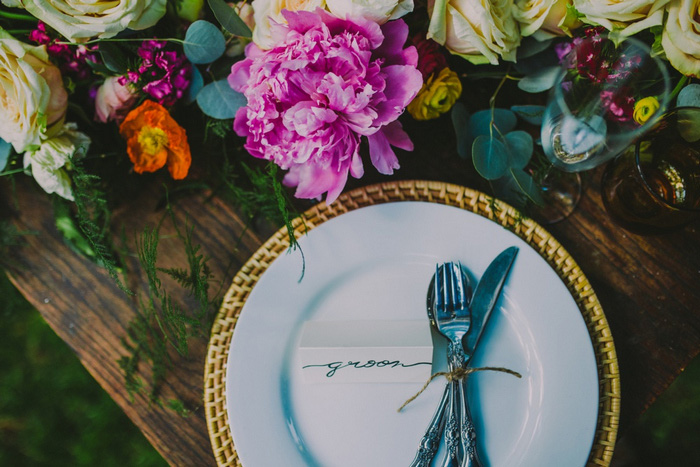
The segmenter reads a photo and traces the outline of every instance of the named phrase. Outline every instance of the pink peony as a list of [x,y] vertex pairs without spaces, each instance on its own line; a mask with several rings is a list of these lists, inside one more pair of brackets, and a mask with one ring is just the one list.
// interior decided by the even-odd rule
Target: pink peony
[[120,77],[109,77],[105,81],[98,89],[95,98],[95,119],[104,123],[113,120],[121,122],[129,111],[136,98],[136,94],[128,83],[122,84]]
[[248,104],[237,112],[234,123],[236,133],[247,138],[245,146],[252,156],[272,161],[288,172],[284,179],[285,184],[296,187],[295,197],[316,198],[327,192],[327,203],[332,202],[344,188],[349,173],[357,179],[365,172],[359,152],[361,137],[367,137],[371,161],[381,174],[390,174],[400,166],[392,146],[411,151],[413,144],[397,120],[422,86],[421,73],[416,69],[417,53],[414,47],[402,48],[408,36],[408,26],[401,20],[387,22],[381,26],[363,18],[339,19],[318,8],[313,12],[300,11],[296,12],[282,11],[288,24],[274,24],[272,33],[276,46],[268,50],[261,50],[252,42],[246,49],[247,58],[233,65],[228,81],[232,88],[246,96]]

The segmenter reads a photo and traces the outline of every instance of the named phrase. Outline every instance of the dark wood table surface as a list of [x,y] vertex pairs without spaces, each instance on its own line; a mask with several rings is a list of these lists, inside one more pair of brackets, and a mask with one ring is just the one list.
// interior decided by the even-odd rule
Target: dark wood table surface
[[[5,199],[9,213],[19,230],[32,232],[10,257],[9,278],[67,344],[84,365],[170,464],[180,466],[215,466],[203,408],[203,373],[208,337],[192,340],[189,358],[177,358],[162,388],[162,398],[178,398],[194,411],[185,419],[171,410],[150,404],[146,395],[129,399],[117,361],[125,352],[121,341],[136,310],[136,298],[125,295],[102,268],[70,250],[55,226],[51,201],[29,177],[22,177],[13,188],[9,183],[0,182],[0,200]],[[599,297],[612,331],[618,355],[622,389],[620,433],[636,421],[700,351],[700,226],[697,222],[681,230],[661,236],[637,236],[618,227],[608,217],[601,203],[599,184],[601,169],[584,174],[585,192],[578,209],[565,221],[545,227],[578,262]],[[210,258],[211,272],[225,290],[236,272],[273,230],[266,228],[247,228],[243,215],[229,204],[204,192],[177,200],[174,213],[182,223],[187,215],[202,253]],[[349,188],[392,179],[437,180],[487,190],[474,174],[473,167],[449,151],[436,151],[433,141],[452,138],[448,119],[425,126],[435,136],[417,144],[415,152],[399,156],[403,167],[392,177],[378,176],[370,166],[362,180],[349,182]],[[146,226],[154,226],[164,215],[156,189],[139,193],[115,210],[113,224],[131,239]],[[182,266],[186,262],[179,241],[173,237],[170,224],[165,222],[160,247],[161,266]],[[146,284],[134,258],[128,266],[131,289],[138,290]],[[313,205],[309,202],[299,202],[300,210]]]

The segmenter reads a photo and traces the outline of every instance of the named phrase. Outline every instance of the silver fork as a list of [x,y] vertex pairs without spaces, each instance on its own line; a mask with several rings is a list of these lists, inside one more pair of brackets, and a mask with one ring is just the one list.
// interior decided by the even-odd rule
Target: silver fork
[[[449,340],[447,355],[449,372],[464,366],[466,361],[462,340],[469,330],[471,323],[471,314],[468,304],[469,299],[463,282],[461,264],[449,262],[436,269],[436,279],[434,287],[435,305],[435,319],[438,331]],[[463,460],[465,453],[462,447],[462,436],[467,435],[466,430],[461,429],[464,422],[470,422],[467,406],[465,386],[462,380],[450,382],[450,392],[444,431],[446,451],[446,458],[442,465],[447,467],[464,465]]]

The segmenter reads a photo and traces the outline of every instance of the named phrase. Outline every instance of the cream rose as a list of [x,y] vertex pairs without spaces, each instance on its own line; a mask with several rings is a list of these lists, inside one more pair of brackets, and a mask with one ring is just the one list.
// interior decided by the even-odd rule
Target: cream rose
[[453,53],[459,55],[475,64],[482,64],[486,63],[497,64],[500,58],[509,61],[515,61],[515,50],[520,43],[521,37],[518,24],[513,17],[513,0],[436,0],[433,2],[429,1],[429,10],[431,18],[427,37],[445,46]]
[[569,35],[571,29],[574,29],[581,24],[573,11],[569,6],[573,0],[516,0],[513,12],[513,16],[520,25],[522,36],[529,36],[533,35],[537,39],[543,39],[554,36]]
[[67,96],[59,70],[49,62],[48,55],[43,47],[33,47],[18,41],[0,28],[0,138],[13,145],[14,149],[20,153],[31,147],[38,146],[46,136],[47,131],[52,130],[51,126],[59,127],[67,106]]
[[689,76],[700,77],[700,0],[673,0],[668,7],[668,17],[664,29],[661,42],[667,58],[673,67],[682,73]]
[[389,20],[397,19],[412,11],[414,6],[413,0],[326,0],[328,10],[335,16],[342,18],[360,16],[373,21],[379,24],[383,24]]
[[253,0],[252,4],[254,11],[254,16],[255,28],[253,31],[253,40],[255,44],[262,49],[271,49],[274,45],[271,35],[271,26],[273,22],[278,23],[287,23],[281,13],[283,9],[291,11],[312,11],[318,8],[325,8],[326,0]]
[[4,5],[24,9],[56,30],[65,37],[72,41],[93,38],[109,38],[126,29],[142,30],[155,25],[165,13],[167,0],[93,0],[89,1],[79,0],[1,0]]
[[44,142],[39,148],[25,152],[24,157],[24,169],[31,168],[32,175],[40,186],[49,194],[55,193],[62,197],[70,200],[74,199],[71,186],[71,180],[67,170],[72,158],[82,157],[86,154],[90,144],[90,138],[78,131],[75,123],[65,123],[58,134]]
[[600,25],[610,31],[617,30],[621,36],[631,36],[645,29],[662,24],[664,13],[664,6],[671,0],[574,0],[574,5],[579,13],[584,16],[584,21]]

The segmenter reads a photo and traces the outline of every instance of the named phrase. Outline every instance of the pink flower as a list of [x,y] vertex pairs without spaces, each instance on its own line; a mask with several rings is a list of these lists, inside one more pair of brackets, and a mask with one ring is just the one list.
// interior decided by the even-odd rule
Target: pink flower
[[255,157],[272,161],[288,172],[284,179],[285,184],[296,187],[295,197],[316,198],[327,192],[327,203],[332,202],[344,188],[349,174],[359,179],[364,172],[360,151],[360,140],[367,137],[371,162],[381,174],[390,174],[400,166],[391,145],[406,150],[413,150],[413,144],[397,120],[422,86],[421,73],[416,69],[417,53],[414,47],[403,48],[409,29],[402,20],[391,21],[381,26],[363,18],[339,19],[318,8],[313,12],[300,11],[296,12],[282,11],[288,24],[274,24],[272,34],[276,46],[268,50],[262,50],[252,43],[246,48],[247,58],[234,64],[228,79],[232,88],[246,96],[248,104],[237,112],[234,123],[236,133],[247,138],[245,148]]
[[105,123],[112,120],[121,122],[129,111],[136,98],[135,94],[128,83],[123,84],[119,77],[109,77],[105,81],[99,88],[95,97],[95,118],[99,121]]
[[38,44],[47,46],[47,50],[50,56],[55,59],[64,75],[70,75],[79,80],[84,80],[90,78],[92,74],[92,70],[87,62],[89,61],[94,63],[98,62],[97,54],[98,46],[87,47],[83,45],[71,46],[56,39],[51,37],[48,32],[45,23],[39,21],[37,24],[37,29],[31,31],[28,36],[30,40]]

